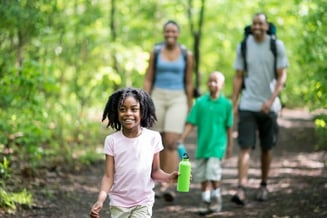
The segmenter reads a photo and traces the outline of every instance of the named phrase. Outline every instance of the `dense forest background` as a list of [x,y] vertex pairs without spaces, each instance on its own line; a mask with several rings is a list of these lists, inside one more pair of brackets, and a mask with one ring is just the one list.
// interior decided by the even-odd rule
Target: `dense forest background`
[[[198,86],[202,93],[206,91],[205,82],[208,74],[216,69],[223,72],[227,77],[224,93],[231,97],[234,58],[236,47],[243,37],[243,27],[251,23],[253,14],[257,12],[266,12],[270,21],[277,25],[277,35],[285,44],[290,63],[287,84],[282,98],[288,108],[299,107],[314,110],[327,108],[327,65],[325,59],[327,59],[327,0],[292,0],[288,1],[272,0],[261,1],[217,0],[183,0],[179,1],[159,0],[120,1],[112,0],[0,0],[0,174],[0,195],[4,195],[8,181],[13,173],[13,168],[24,170],[33,174],[34,170],[43,165],[54,163],[64,163],[68,165],[76,160],[82,164],[87,164],[103,155],[94,148],[103,143],[103,136],[107,133],[100,121],[104,105],[110,93],[118,88],[127,86],[142,87],[149,54],[154,44],[162,40],[162,26],[168,20],[175,20],[181,27],[180,42],[184,44],[199,58],[194,73],[194,84]],[[326,116],[320,114],[316,118],[317,131],[326,137]]]

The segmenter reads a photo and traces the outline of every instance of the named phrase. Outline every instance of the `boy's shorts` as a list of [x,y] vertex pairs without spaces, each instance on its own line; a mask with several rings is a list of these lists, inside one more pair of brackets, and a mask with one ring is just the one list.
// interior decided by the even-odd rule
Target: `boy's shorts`
[[125,217],[136,218],[151,218],[152,216],[152,205],[140,205],[136,206],[127,208],[125,207],[110,206],[110,210],[111,218],[121,218]]
[[241,148],[251,148],[249,147],[255,148],[256,142],[257,133],[258,131],[260,142],[261,148],[269,150],[277,144],[278,130],[277,115],[274,111],[267,114],[262,112],[256,112],[239,110],[238,135],[238,143]]
[[187,98],[184,90],[167,90],[155,88],[152,91],[151,96],[155,105],[157,120],[155,127],[156,130],[160,132],[170,132],[177,133],[181,134],[184,129],[185,122],[188,110],[187,102]]
[[209,158],[205,159],[196,159],[195,162],[195,171],[193,176],[191,177],[194,178],[195,183],[196,182],[211,181],[220,181],[222,176],[222,173],[221,162],[219,158]]

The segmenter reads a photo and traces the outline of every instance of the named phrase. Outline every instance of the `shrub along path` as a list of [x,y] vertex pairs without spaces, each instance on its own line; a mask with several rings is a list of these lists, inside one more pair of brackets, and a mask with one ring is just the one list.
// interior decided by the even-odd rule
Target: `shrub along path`
[[[262,217],[266,218],[291,217],[327,217],[327,176],[326,169],[327,151],[314,151],[315,137],[311,114],[301,110],[285,110],[284,110],[279,120],[280,126],[280,137],[279,144],[275,149],[271,172],[271,179],[269,183],[270,197],[267,202],[256,202],[253,197],[260,181],[259,148],[252,152],[249,184],[247,191],[248,195],[248,204],[244,207],[237,206],[229,201],[237,184],[237,171],[236,166],[238,149],[235,142],[233,156],[223,163],[224,170],[222,184],[223,212],[211,214],[206,217]],[[44,172],[42,176],[21,183],[29,190],[33,190],[34,200],[32,208],[21,207],[15,215],[6,214],[0,210],[0,217],[6,217],[11,218],[16,217],[83,218],[87,218],[91,206],[96,199],[100,180],[103,173],[104,163],[100,162],[86,168],[68,172],[59,170]],[[190,193],[178,193],[173,203],[168,203],[161,199],[156,199],[153,214],[153,218],[172,218],[201,217],[196,213],[200,202],[200,193],[199,184],[192,184]],[[186,145],[191,157],[195,154],[195,133],[186,140]],[[102,213],[102,217],[110,217],[106,206]]]

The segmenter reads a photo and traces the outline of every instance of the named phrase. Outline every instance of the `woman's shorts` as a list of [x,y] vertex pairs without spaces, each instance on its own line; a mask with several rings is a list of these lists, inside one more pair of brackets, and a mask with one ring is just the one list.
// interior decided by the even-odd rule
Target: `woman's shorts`
[[183,131],[188,110],[187,102],[187,98],[184,90],[176,90],[178,91],[154,88],[152,92],[151,96],[154,102],[156,110],[157,122],[155,126],[155,129],[160,132],[170,132],[177,133],[181,134]]

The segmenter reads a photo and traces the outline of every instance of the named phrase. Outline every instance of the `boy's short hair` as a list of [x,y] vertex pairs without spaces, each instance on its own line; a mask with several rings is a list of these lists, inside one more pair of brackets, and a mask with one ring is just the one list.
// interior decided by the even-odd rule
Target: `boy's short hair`
[[224,74],[218,71],[214,71],[214,72],[211,73],[213,74],[217,74],[218,80],[222,81],[223,83],[225,79],[225,76],[223,75]]

